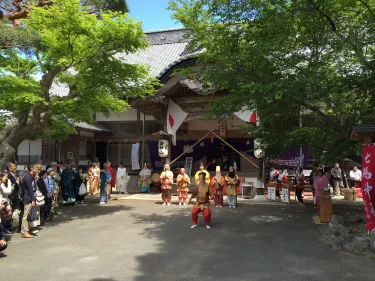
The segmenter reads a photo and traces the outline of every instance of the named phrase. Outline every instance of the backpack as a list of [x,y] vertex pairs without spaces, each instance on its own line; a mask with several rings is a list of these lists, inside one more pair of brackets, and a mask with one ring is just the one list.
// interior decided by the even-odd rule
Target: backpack
[[82,183],[79,188],[78,193],[79,196],[83,196],[86,195],[87,191],[87,189],[84,183]]

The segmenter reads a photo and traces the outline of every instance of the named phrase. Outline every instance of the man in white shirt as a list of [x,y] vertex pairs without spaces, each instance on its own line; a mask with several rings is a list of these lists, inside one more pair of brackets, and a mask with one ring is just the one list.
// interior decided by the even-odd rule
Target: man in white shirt
[[359,184],[359,188],[360,187],[362,178],[362,172],[357,168],[359,167],[355,166],[354,165],[353,170],[350,171],[350,175],[351,187],[353,187],[356,185],[354,184]]

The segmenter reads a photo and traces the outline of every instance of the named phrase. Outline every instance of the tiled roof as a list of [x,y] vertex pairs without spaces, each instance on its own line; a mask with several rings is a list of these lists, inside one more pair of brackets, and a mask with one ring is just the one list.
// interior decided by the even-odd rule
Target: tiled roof
[[[166,29],[168,30],[163,30],[148,32],[146,34],[147,39],[150,43],[149,48],[134,54],[117,53],[116,58],[121,58],[132,64],[140,64],[147,65],[150,69],[150,73],[154,78],[159,78],[164,74],[172,67],[178,63],[195,56],[200,51],[190,52],[187,49],[189,42],[185,37],[185,29]],[[68,87],[58,83],[54,83],[51,89],[51,94],[59,96],[66,96],[68,93]]]
[[116,57],[121,58],[132,64],[141,64],[146,65],[150,67],[150,74],[158,79],[166,71],[175,64],[183,60],[185,56],[180,56],[184,52],[188,44],[186,41],[182,43],[173,43],[161,45],[152,45],[146,50],[144,50],[136,54],[117,54]]
[[111,132],[110,130],[103,126],[99,124],[89,124],[85,122],[79,122],[69,121],[70,124],[76,128],[89,131],[100,132]]

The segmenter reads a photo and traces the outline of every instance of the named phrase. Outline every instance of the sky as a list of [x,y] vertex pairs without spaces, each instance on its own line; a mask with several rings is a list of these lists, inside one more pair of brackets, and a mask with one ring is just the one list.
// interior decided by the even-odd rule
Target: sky
[[139,20],[143,22],[143,27],[144,31],[151,31],[163,29],[175,28],[182,27],[182,25],[171,18],[172,12],[166,9],[168,5],[169,0],[127,0],[128,5],[130,10],[130,16],[135,19]]

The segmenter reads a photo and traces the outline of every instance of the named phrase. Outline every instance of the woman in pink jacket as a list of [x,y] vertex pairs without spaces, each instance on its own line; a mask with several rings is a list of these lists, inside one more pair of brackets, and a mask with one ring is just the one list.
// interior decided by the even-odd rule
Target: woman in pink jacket
[[318,210],[318,200],[320,192],[327,188],[329,183],[329,178],[322,172],[324,171],[320,169],[319,168],[317,177],[314,182],[315,194],[314,193],[315,199],[315,206]]

